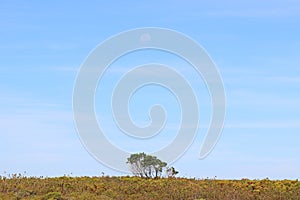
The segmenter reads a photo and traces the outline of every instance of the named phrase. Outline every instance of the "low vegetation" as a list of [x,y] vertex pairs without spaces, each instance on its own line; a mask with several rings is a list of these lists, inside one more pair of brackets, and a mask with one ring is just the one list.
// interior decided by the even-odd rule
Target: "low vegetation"
[[8,177],[0,177],[0,199],[18,199],[67,200],[104,199],[102,200],[117,199],[123,200],[126,199],[146,199],[161,200],[166,199],[177,200],[181,199],[188,200],[209,200],[213,199],[232,200],[257,200],[261,199],[266,200],[296,200],[300,199],[300,182],[297,180],[288,180],[274,181],[266,179],[260,180],[250,180],[246,179],[238,180],[225,180],[205,179],[201,180],[193,179],[169,177],[170,178],[157,178],[125,177],[69,177],[67,176],[54,178],[34,177],[24,177],[20,175],[13,175]]

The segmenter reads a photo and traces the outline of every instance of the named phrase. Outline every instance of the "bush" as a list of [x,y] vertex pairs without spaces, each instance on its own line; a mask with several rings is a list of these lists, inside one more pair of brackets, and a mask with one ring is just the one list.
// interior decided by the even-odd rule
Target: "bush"
[[57,192],[50,192],[46,194],[42,199],[43,200],[63,200],[61,193]]

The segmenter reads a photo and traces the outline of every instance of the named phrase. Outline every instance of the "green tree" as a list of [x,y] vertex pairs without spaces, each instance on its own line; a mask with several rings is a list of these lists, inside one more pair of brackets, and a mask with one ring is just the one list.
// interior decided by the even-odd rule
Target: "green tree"
[[168,172],[169,168],[166,168],[167,164],[167,163],[162,161],[155,156],[149,155],[148,155],[143,152],[144,153],[139,153],[133,154],[128,158],[127,159],[127,164],[129,164],[131,172],[135,175],[137,176],[149,178],[155,178],[160,177],[164,174],[163,173],[165,169],[166,171],[167,176],[171,176],[168,174],[172,174],[172,176],[174,176],[178,173],[173,166],[171,169],[174,171],[169,171]]
[[168,167],[166,170],[167,174],[168,177],[172,177],[176,176],[179,172],[174,169],[176,168],[172,167]]

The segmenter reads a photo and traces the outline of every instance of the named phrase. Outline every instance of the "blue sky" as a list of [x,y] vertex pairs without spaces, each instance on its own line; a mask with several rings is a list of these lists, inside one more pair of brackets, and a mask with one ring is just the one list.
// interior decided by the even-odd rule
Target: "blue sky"
[[[227,99],[227,114],[223,133],[214,151],[204,160],[197,159],[210,117],[209,95],[201,78],[195,76],[186,63],[174,56],[160,52],[137,52],[133,55],[124,56],[114,64],[104,80],[104,88],[97,90],[97,99],[104,92],[112,87],[113,77],[117,79],[115,71],[120,72],[133,66],[149,62],[160,62],[173,66],[184,74],[191,83],[196,91],[199,102],[201,118],[199,132],[190,149],[177,161],[173,164],[179,171],[181,176],[192,177],[247,178],[300,179],[300,114],[300,4],[297,0],[277,1],[167,1],[92,1],[88,3],[72,1],[53,1],[49,2],[31,1],[2,1],[0,3],[0,92],[0,174],[9,173],[22,173],[26,171],[28,175],[58,176],[66,174],[80,175],[99,175],[103,172],[109,175],[123,175],[99,163],[90,156],[81,144],[73,122],[72,103],[73,86],[80,66],[91,50],[105,39],[122,31],[142,27],[160,27],[172,29],[188,35],[204,47],[216,64],[223,78]],[[172,96],[161,88],[150,88],[134,96],[136,105],[131,105],[133,119],[142,122],[145,118],[146,108],[160,98],[162,105],[165,101],[172,102],[165,107],[171,113],[169,118],[171,126],[166,129],[171,135],[177,120],[178,108]],[[128,141],[120,135],[113,135],[109,138],[118,146],[131,151],[143,151],[143,145],[153,151],[169,141],[162,138],[152,141]],[[98,120],[106,123],[104,129],[118,131],[110,120],[109,100],[105,99],[103,104],[96,104]],[[150,99],[142,104],[144,98]],[[153,100],[146,95],[152,94]]]

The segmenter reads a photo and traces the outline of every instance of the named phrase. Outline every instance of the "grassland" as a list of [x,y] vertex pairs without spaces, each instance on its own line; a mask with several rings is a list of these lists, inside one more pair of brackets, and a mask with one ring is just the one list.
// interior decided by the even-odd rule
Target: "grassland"
[[221,180],[207,179],[199,180],[195,179],[177,178],[144,179],[137,177],[59,177],[55,178],[33,177],[24,177],[20,175],[12,175],[9,177],[0,177],[0,199],[15,199],[72,200],[82,199],[86,200],[101,199],[107,200],[112,199],[122,200],[139,199],[155,200],[174,199],[209,200],[213,199],[224,200],[257,200],[261,199],[266,200],[300,200],[300,182],[297,180],[286,180],[274,181],[266,179],[260,180],[250,180],[246,179],[238,180]]

